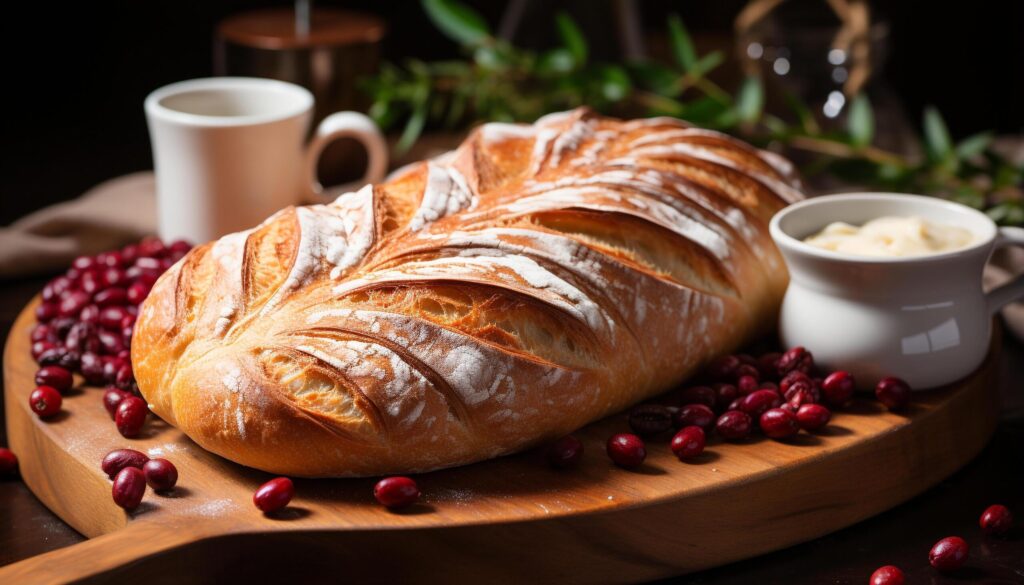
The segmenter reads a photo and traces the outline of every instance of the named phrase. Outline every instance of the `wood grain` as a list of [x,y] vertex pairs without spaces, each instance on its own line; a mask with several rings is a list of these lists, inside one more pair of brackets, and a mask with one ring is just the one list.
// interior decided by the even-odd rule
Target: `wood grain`
[[[635,472],[614,468],[602,452],[606,437],[627,428],[624,414],[607,418],[578,432],[587,450],[581,467],[561,472],[547,469],[538,453],[527,453],[470,466],[418,476],[424,502],[403,513],[388,512],[372,502],[372,480],[299,480],[294,503],[279,517],[265,517],[250,504],[253,490],[270,476],[210,455],[169,426],[151,420],[142,439],[122,439],[100,403],[101,391],[87,387],[67,395],[63,413],[49,423],[38,420],[26,406],[35,367],[29,355],[28,332],[33,322],[30,305],[16,321],[4,352],[5,398],[10,444],[20,457],[23,479],[48,507],[92,540],[0,568],[0,582],[103,582],[142,577],[149,582],[222,582],[226,578],[256,578],[270,566],[285,562],[295,567],[297,578],[328,563],[343,580],[447,582],[486,578],[489,582],[595,582],[644,580],[707,568],[782,548],[838,529],[892,507],[941,480],[972,458],[990,437],[996,421],[992,357],[973,376],[949,388],[920,395],[907,415],[890,414],[866,398],[835,417],[826,434],[805,435],[787,443],[761,439],[739,444],[711,443],[704,458],[693,464],[678,463],[663,442],[651,445],[648,463]],[[99,462],[108,451],[122,446],[164,454],[180,471],[179,487],[171,497],[148,492],[142,507],[130,516],[115,506]]]

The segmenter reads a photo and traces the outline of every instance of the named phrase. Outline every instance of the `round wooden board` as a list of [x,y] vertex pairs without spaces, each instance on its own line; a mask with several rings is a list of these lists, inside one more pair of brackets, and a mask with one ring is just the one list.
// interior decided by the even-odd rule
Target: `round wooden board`
[[[697,463],[680,463],[663,443],[650,444],[648,462],[636,472],[615,468],[604,454],[604,442],[612,433],[627,430],[625,415],[613,416],[580,430],[586,453],[580,467],[560,472],[547,468],[536,451],[418,477],[423,502],[401,513],[389,512],[372,501],[373,480],[298,480],[294,503],[279,517],[264,516],[251,505],[252,492],[270,475],[237,465],[204,451],[175,429],[151,419],[141,439],[122,439],[101,404],[99,389],[75,389],[65,399],[64,412],[48,422],[39,420],[26,405],[36,367],[28,353],[33,303],[18,317],[3,353],[8,440],[19,457],[24,481],[49,508],[91,540],[1,568],[0,582],[103,582],[143,576],[148,583],[207,582],[285,575],[295,579],[443,582],[584,582],[639,581],[708,568],[786,547],[842,528],[901,503],[943,479],[970,460],[987,443],[997,421],[993,357],[972,376],[948,388],[916,395],[913,407],[903,415],[888,413],[867,397],[837,415],[823,435],[802,434],[787,443],[759,438],[735,445],[713,441]],[[109,481],[98,466],[107,451],[128,446],[173,460],[180,472],[179,487],[168,497],[148,491],[142,506],[131,515],[112,504]]]

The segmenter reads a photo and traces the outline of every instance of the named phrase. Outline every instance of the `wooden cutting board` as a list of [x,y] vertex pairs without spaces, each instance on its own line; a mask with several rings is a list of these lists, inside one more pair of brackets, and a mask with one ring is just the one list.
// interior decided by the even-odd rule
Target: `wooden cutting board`
[[[122,439],[101,404],[101,390],[89,388],[73,391],[64,401],[64,413],[44,423],[27,408],[36,367],[28,353],[33,303],[16,320],[4,352],[5,396],[9,442],[21,460],[21,472],[30,489],[54,512],[91,540],[0,568],[0,583],[89,581],[100,582],[144,578],[146,583],[265,581],[272,576],[296,580],[394,582],[584,582],[639,581],[708,568],[786,547],[842,528],[897,505],[942,480],[971,459],[985,445],[997,422],[993,356],[972,376],[946,389],[920,394],[906,415],[890,414],[868,397],[835,416],[826,433],[780,442],[760,438],[733,445],[713,441],[697,463],[679,463],[664,443],[649,444],[649,460],[638,472],[615,468],[603,453],[609,435],[627,430],[625,415],[612,416],[578,432],[586,447],[583,463],[574,470],[557,471],[547,468],[536,451],[418,477],[423,503],[400,513],[385,510],[372,500],[373,480],[298,480],[293,504],[279,517],[266,517],[252,506],[252,491],[271,476],[207,453],[175,429],[151,419],[141,439]],[[170,497],[148,491],[141,507],[129,515],[111,502],[110,483],[98,465],[108,451],[126,446],[171,459],[180,471],[179,486]]]

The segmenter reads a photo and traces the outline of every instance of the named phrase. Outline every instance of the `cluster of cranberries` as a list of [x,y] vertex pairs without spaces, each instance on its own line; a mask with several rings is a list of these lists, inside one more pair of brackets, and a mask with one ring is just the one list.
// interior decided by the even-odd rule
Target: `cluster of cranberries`
[[34,313],[38,322],[31,332],[31,354],[41,367],[36,376],[37,387],[28,398],[31,408],[40,418],[49,418],[60,412],[63,394],[74,385],[73,373],[80,373],[87,384],[108,386],[103,403],[115,420],[119,431],[126,437],[138,436],[149,410],[140,398],[130,362],[131,339],[139,304],[145,299],[158,277],[192,248],[187,242],[177,241],[167,245],[157,239],[146,239],[118,250],[76,258],[69,270],[47,283],[41,293],[42,301]]
[[[375,499],[382,505],[390,509],[398,509],[406,507],[416,502],[420,496],[420,491],[415,481],[409,477],[399,476],[393,476],[384,478],[377,482],[373,491]],[[293,481],[286,477],[277,477],[266,482],[257,489],[253,496],[253,503],[257,508],[265,513],[271,514],[287,506],[294,496],[295,491]]]
[[141,504],[147,484],[156,492],[163,492],[173,489],[177,482],[178,474],[176,467],[168,460],[160,458],[151,459],[144,453],[130,449],[118,449],[107,454],[101,462],[101,468],[113,482],[112,489],[112,497],[115,504],[128,511],[136,509]]

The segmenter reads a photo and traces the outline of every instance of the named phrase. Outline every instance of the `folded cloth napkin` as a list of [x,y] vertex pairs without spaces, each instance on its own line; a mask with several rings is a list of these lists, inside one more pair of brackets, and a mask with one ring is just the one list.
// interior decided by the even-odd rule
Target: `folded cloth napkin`
[[[121,246],[156,232],[155,178],[152,172],[139,172],[107,181],[91,189],[77,199],[42,209],[17,221],[9,227],[0,229],[0,278],[12,278],[57,272],[66,267],[76,256],[94,254]],[[1024,249],[1009,248],[1000,251],[985,271],[986,288],[991,288],[1008,280],[1024,271]],[[1003,311],[1009,329],[1020,339],[1024,340],[1024,303],[1015,303]]]
[[22,218],[5,228],[0,228],[0,278],[11,278],[51,273],[66,268],[76,256],[94,254],[117,247],[156,233],[155,177],[151,171],[135,173],[107,181],[91,189],[77,199],[47,207]]

